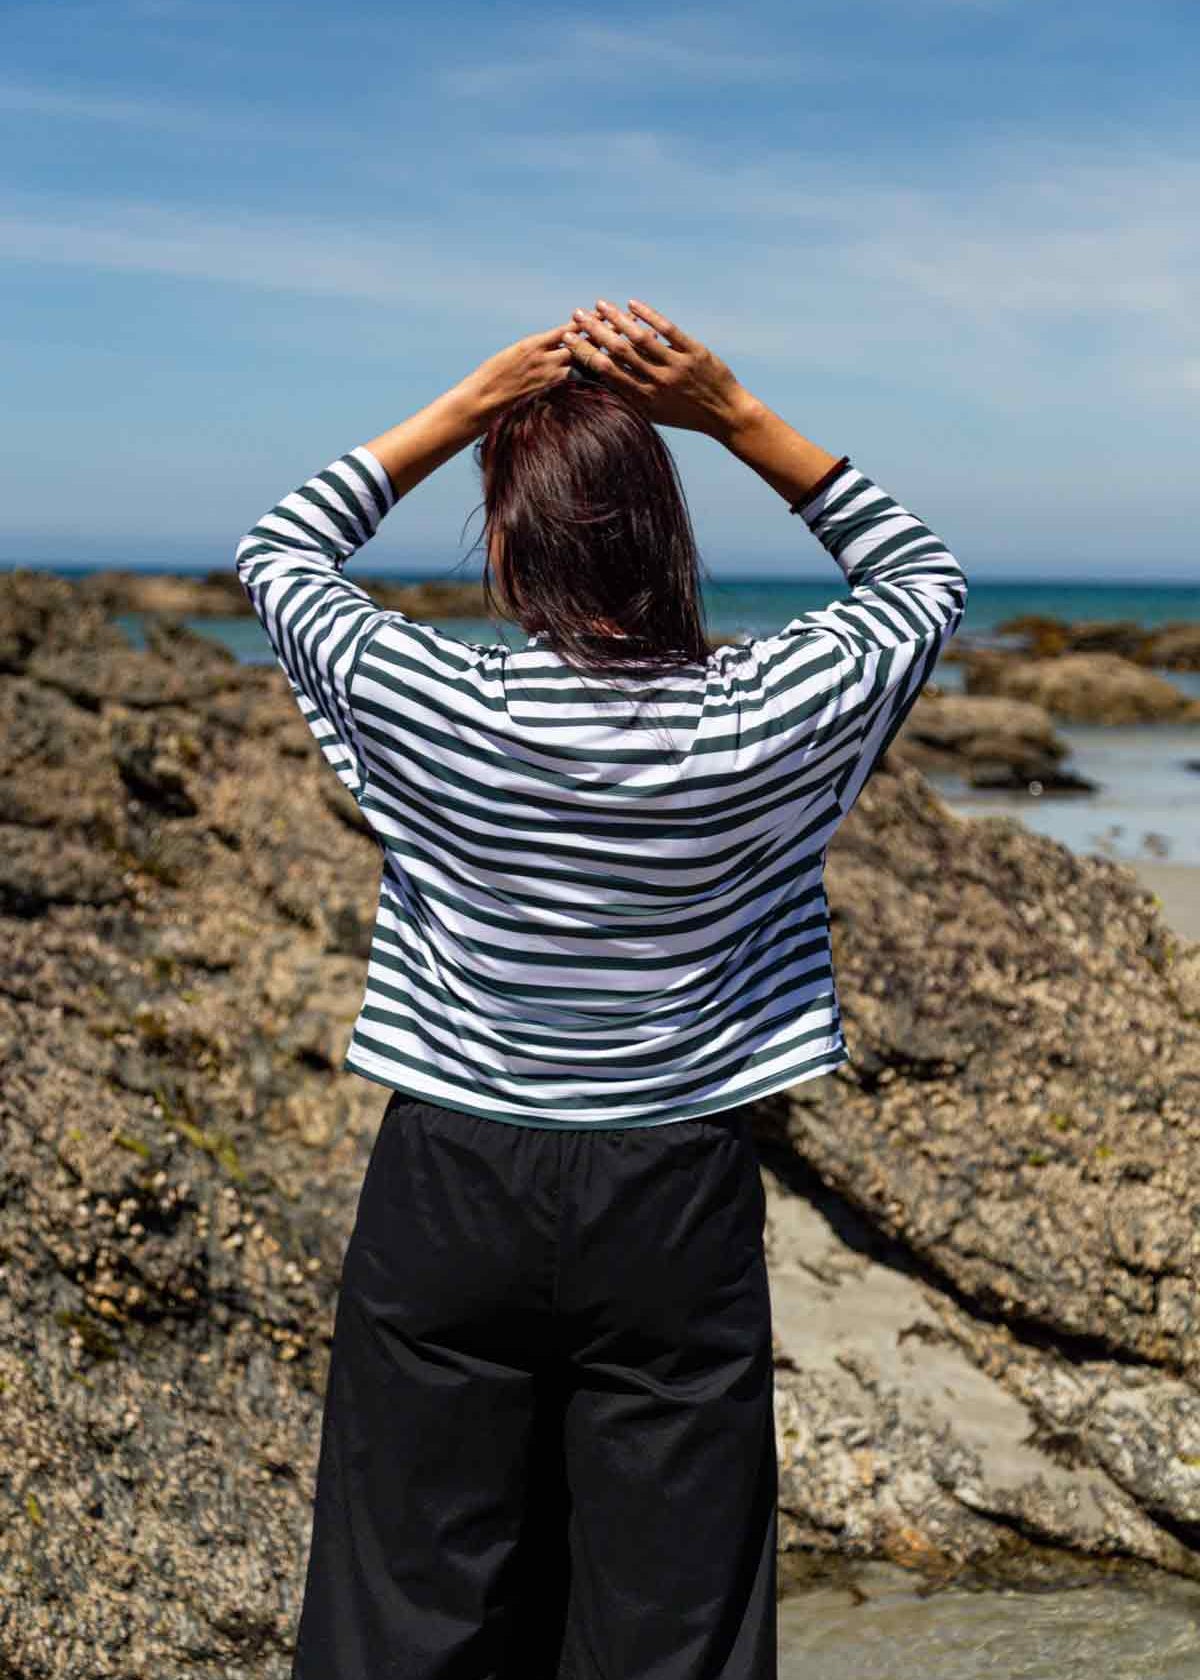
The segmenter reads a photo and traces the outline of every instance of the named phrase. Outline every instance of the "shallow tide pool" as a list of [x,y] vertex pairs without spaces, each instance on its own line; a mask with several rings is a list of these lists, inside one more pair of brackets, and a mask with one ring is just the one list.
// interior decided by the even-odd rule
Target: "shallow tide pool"
[[780,1649],[779,1680],[1200,1680],[1200,1586],[1169,1575],[1139,1586],[1114,1581],[1046,1591],[944,1589],[921,1598],[910,1572],[883,1563],[863,1565],[854,1577],[863,1601],[844,1587],[819,1587],[791,1592],[779,1604]]

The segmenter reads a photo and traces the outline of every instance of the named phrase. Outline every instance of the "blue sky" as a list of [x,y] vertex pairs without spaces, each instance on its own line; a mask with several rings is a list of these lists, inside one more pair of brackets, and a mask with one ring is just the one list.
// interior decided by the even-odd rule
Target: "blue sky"
[[[1194,94],[1200,11],[1193,1],[797,0],[704,8],[569,8],[465,2],[441,7],[236,0],[7,0],[0,90],[3,409],[4,507],[0,562],[223,566],[258,515],[328,461],[420,407],[505,343],[565,319],[573,305],[643,296],[721,353],[743,382],[808,436],[854,463],[939,532],[975,579],[1196,579],[1200,574],[1200,126]],[[772,490],[710,439],[670,430],[705,563],[714,575],[823,577],[830,561]],[[401,500],[355,566],[455,575],[480,529],[478,476],[466,451]]]

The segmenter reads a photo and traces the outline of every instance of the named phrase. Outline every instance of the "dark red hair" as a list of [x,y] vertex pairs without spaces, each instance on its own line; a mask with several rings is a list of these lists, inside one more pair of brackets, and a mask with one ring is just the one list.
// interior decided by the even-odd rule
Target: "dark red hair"
[[[601,377],[572,370],[572,378],[504,408],[474,445],[474,458],[483,475],[486,555],[483,585],[488,610],[518,621],[527,633],[544,632],[547,645],[575,666],[599,674],[651,674],[707,660],[710,651],[705,632],[696,543],[675,460],[656,427]],[[592,628],[597,620],[612,623],[628,640]],[[501,577],[493,574],[494,553],[499,552]]]

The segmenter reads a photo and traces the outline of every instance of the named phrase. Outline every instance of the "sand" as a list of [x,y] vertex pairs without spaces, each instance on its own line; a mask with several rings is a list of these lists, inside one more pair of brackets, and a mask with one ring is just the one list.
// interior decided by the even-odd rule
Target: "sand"
[[1181,937],[1200,941],[1200,866],[1151,860],[1128,863],[1146,888],[1157,894],[1162,902],[1162,913],[1169,926]]

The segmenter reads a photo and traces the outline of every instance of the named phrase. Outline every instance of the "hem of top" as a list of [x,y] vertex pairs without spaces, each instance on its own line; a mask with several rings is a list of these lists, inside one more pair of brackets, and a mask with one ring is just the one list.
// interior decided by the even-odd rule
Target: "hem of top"
[[423,1089],[415,1082],[407,1083],[390,1074],[377,1071],[368,1064],[367,1053],[350,1048],[343,1058],[342,1069],[421,1102],[481,1116],[500,1123],[543,1129],[633,1129],[699,1119],[766,1098],[781,1091],[832,1072],[852,1059],[845,1044],[818,1063],[796,1071],[782,1070],[761,1084],[730,1094],[729,1100],[676,1108],[668,1115],[636,1116],[621,1119],[583,1120],[568,1110],[550,1116],[543,1110],[536,1116],[463,1108]]

